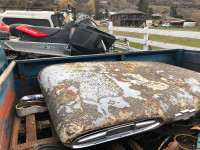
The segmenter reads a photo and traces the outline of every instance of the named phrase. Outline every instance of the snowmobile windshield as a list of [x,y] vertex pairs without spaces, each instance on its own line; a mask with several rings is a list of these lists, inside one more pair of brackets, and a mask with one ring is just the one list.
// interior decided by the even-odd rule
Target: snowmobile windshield
[[86,19],[77,19],[75,23],[76,24],[80,25],[81,24],[87,25],[88,26],[97,27],[96,23],[92,20],[88,18]]

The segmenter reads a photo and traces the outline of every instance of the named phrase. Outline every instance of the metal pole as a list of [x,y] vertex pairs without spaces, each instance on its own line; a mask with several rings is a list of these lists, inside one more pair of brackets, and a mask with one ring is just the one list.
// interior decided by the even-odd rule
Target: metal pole
[[113,23],[114,22],[110,21],[108,23],[108,28],[107,29],[109,33],[113,35]]
[[145,30],[144,37],[144,43],[145,41],[143,48],[143,50],[148,50],[148,43],[147,45],[148,39],[148,27],[144,27],[144,32]]

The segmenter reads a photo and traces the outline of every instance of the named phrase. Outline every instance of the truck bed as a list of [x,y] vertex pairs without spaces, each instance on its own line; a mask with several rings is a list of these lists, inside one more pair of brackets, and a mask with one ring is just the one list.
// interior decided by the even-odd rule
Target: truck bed
[[[9,147],[10,143],[11,132],[13,123],[13,119],[15,115],[14,113],[14,107],[17,101],[22,97],[26,95],[38,94],[41,93],[37,79],[38,73],[45,67],[53,64],[70,63],[78,62],[103,61],[153,61],[162,62],[181,67],[195,71],[200,72],[200,51],[184,50],[179,49],[175,50],[149,51],[134,52],[126,53],[108,54],[96,55],[80,56],[72,57],[54,58],[38,59],[13,61],[6,67],[7,63],[4,56],[2,55],[0,60],[5,64],[3,67],[7,69],[1,74],[0,79],[0,123],[1,121],[0,128],[0,149],[6,149]],[[1,52],[3,51],[1,47]]]

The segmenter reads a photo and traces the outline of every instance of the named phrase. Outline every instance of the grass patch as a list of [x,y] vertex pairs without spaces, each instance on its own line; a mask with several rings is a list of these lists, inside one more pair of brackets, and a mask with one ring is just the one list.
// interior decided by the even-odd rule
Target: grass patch
[[107,31],[107,28],[104,26],[99,26],[97,27],[104,31]]
[[[130,47],[143,50],[143,44],[133,42],[129,42],[130,46]],[[152,46],[152,50],[160,50],[163,49],[163,48]],[[118,40],[115,42],[117,42],[121,43],[126,44],[126,42]],[[147,50],[151,50],[150,48]]]
[[[167,36],[153,35],[149,35],[149,40],[161,42],[175,44],[186,46],[195,47],[200,48],[200,39],[183,38],[177,37]],[[143,34],[139,33],[124,32],[122,31],[113,31],[114,35],[118,35],[123,36],[136,38],[143,39]]]
[[154,29],[167,30],[181,31],[187,31],[196,32],[200,32],[200,28],[199,27],[197,28],[179,28],[167,27],[169,28],[165,27],[150,27],[150,29]]

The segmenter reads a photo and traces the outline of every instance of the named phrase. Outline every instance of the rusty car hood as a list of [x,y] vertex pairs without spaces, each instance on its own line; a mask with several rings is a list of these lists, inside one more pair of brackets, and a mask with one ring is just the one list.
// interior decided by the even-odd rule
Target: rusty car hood
[[[41,71],[38,78],[42,92],[44,95],[52,121],[58,136],[64,144],[69,144],[72,140],[81,135],[88,132],[103,128],[121,124],[136,121],[146,120],[154,118],[161,118],[165,122],[171,122],[180,119],[188,119],[190,116],[189,112],[199,111],[200,81],[199,73],[177,67],[167,64],[156,62],[145,62],[123,61],[121,62],[93,62],[66,64],[52,65],[47,67]],[[187,117],[180,118],[177,119],[175,115],[179,114],[179,118],[183,114],[181,111],[186,111]]]

